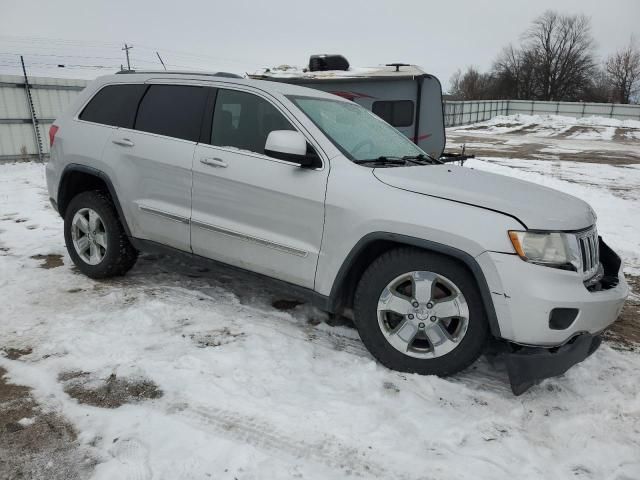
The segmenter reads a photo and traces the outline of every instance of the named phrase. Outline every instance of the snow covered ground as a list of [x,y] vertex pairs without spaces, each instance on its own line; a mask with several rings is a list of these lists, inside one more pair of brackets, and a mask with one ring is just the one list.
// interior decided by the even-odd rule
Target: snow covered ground
[[621,120],[597,117],[577,118],[549,115],[513,115],[511,116],[499,116],[485,122],[447,129],[447,148],[455,150],[465,144],[470,152],[482,157],[497,157],[509,159],[525,159],[575,161],[583,163],[604,163],[612,165],[640,165],[640,120]]
[[[483,359],[463,374],[447,379],[397,373],[380,366],[366,353],[353,328],[330,325],[325,315],[303,304],[286,311],[272,306],[275,300],[290,299],[286,293],[262,280],[228,270],[185,265],[168,257],[144,256],[126,278],[95,282],[76,272],[65,250],[60,217],[49,207],[41,164],[0,165],[0,349],[21,349],[26,353],[15,359],[0,355],[0,368],[6,369],[9,381],[30,387],[42,409],[65,417],[77,432],[78,449],[96,462],[93,479],[307,478],[508,479],[572,478],[630,480],[640,478],[640,354],[605,346],[561,378],[547,380],[520,397],[511,395],[503,365]],[[640,168],[487,158],[468,162],[467,166],[512,175],[573,193],[591,202],[599,216],[600,233],[623,255],[630,273],[640,272]],[[159,390],[112,409],[98,406],[118,381],[154,384]],[[52,478],[58,461],[55,453],[42,468],[42,478]],[[87,403],[88,396],[74,394],[74,386],[103,393]],[[33,418],[20,423],[28,429]]]
[[613,140],[617,129],[622,130],[620,135],[621,139],[640,140],[640,120],[623,120],[599,117],[588,117],[578,118],[554,115],[519,115],[497,116],[488,121],[455,128],[456,131],[472,131],[479,134],[489,135],[513,133],[524,133],[536,137],[558,137],[576,140]]

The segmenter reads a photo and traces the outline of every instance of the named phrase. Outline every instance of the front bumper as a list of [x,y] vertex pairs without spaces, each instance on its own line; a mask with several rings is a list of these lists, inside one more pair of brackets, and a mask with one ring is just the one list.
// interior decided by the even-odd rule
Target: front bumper
[[521,394],[543,379],[555,376],[561,375],[574,365],[582,361],[592,354],[599,346],[601,342],[601,337],[584,334],[573,338],[570,342],[560,347],[553,349],[537,347],[512,347],[504,355],[512,391],[516,396]]
[[[629,290],[623,274],[619,257],[600,239],[602,261],[608,281],[601,290],[587,288],[578,273],[541,266],[522,261],[517,255],[488,252],[481,254],[477,259],[485,273],[494,303],[501,338],[520,345],[543,347],[555,347],[563,345],[580,334],[598,334],[616,320],[621,311]],[[559,308],[577,311],[575,319],[561,328],[551,324],[550,319],[553,310]]]

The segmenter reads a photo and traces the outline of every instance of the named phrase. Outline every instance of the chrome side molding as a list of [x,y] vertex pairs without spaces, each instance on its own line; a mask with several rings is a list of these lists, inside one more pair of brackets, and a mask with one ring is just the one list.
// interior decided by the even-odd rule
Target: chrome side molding
[[139,205],[139,209],[144,212],[150,214],[158,216],[177,222],[185,224],[189,224],[190,222],[189,218],[180,216],[175,214],[143,205]]
[[191,224],[196,227],[222,234],[245,241],[269,248],[271,248],[282,252],[300,257],[306,257],[309,252],[296,248],[245,234],[224,228],[198,221],[192,219]]

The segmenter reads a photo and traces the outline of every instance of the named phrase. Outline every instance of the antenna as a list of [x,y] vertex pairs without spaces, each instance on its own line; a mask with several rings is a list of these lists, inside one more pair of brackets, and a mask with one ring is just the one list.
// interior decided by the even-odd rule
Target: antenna
[[162,65],[165,71],[167,70],[165,65],[161,57],[157,51],[156,50],[156,54]]

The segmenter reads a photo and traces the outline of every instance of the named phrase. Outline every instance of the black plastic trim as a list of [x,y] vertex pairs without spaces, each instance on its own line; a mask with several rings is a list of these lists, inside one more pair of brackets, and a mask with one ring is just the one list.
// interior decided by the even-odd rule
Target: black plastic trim
[[203,119],[201,123],[201,129],[199,142],[204,144],[211,145],[212,132],[213,118],[218,89],[217,87],[206,87],[210,89],[203,115]]
[[333,284],[329,298],[329,312],[334,313],[339,309],[340,295],[343,284],[351,268],[355,263],[360,253],[371,243],[379,240],[392,241],[402,245],[414,246],[435,252],[457,259],[467,266],[472,273],[477,283],[486,312],[492,334],[500,339],[500,329],[490,290],[483,272],[480,266],[473,256],[459,249],[443,244],[419,238],[387,232],[373,232],[361,238],[348,254],[337,274]]
[[558,308],[553,308],[549,315],[549,328],[553,330],[566,330],[575,320],[579,313],[579,309],[575,308],[564,308],[560,307]]
[[520,395],[545,378],[561,375],[574,365],[586,359],[598,348],[601,342],[601,337],[588,334],[582,334],[573,338],[570,342],[560,347],[553,348],[531,347],[522,347],[509,352],[505,352],[505,360],[512,390],[515,395]]
[[264,154],[270,157],[281,160],[286,161],[297,164],[304,168],[317,168],[321,166],[317,164],[320,163],[318,158],[308,155],[301,155],[293,154],[265,149]]
[[[425,76],[421,76],[416,78],[417,89],[416,98],[416,103],[414,115],[415,115],[414,126],[414,143],[419,146],[419,137],[420,121],[420,117],[422,109],[422,93],[423,83]],[[444,129],[444,123],[443,125],[443,131]]]
[[[119,217],[127,236],[131,237],[131,233],[124,215],[114,187],[108,175],[97,169],[83,165],[75,164],[68,164],[64,169],[62,173],[57,196],[57,203],[59,206],[61,196],[64,191],[69,174],[73,172],[80,172],[95,176],[103,181],[106,185]],[[64,212],[59,212],[62,217]]]

